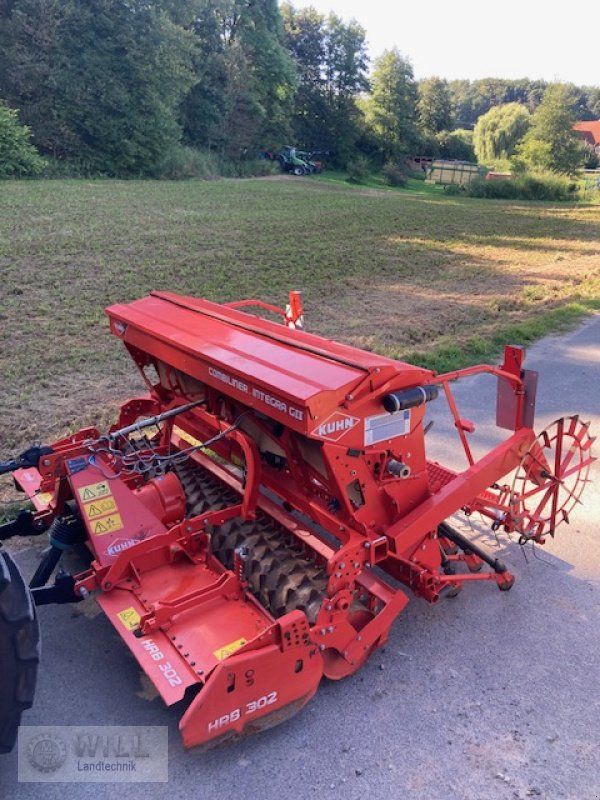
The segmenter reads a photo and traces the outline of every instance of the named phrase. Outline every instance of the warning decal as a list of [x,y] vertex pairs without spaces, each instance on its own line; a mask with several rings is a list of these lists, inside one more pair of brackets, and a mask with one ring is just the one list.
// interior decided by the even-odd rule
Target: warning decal
[[214,656],[220,661],[225,659],[234,653],[247,643],[247,639],[241,638],[213,651]]
[[107,481],[103,481],[85,486],[78,489],[80,498],[83,502],[87,502],[111,495],[111,491]]
[[83,506],[86,516],[91,520],[117,511],[117,507],[113,497],[111,496],[94,501]]
[[90,520],[90,526],[92,534],[97,535],[102,535],[112,533],[122,529],[123,525],[121,517],[119,514],[112,514],[97,520]]
[[117,613],[117,616],[128,630],[138,629],[141,617],[132,606]]

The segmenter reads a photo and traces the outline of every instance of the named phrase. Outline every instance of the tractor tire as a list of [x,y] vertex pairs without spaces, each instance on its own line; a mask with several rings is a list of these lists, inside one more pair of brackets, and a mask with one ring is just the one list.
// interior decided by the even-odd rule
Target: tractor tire
[[297,166],[293,168],[293,174],[296,176],[301,176],[305,174],[304,169],[303,167]]
[[15,562],[7,552],[0,550],[0,753],[9,753],[15,745],[22,712],[32,706],[35,689],[40,652],[40,635],[38,621],[32,596]]

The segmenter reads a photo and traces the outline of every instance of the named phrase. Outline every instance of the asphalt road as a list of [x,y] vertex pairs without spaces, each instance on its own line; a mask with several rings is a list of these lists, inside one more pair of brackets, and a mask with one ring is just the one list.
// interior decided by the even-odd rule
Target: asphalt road
[[[141,678],[135,662],[91,600],[76,607],[44,607],[39,610],[43,632],[43,659],[35,705],[23,718],[28,725],[169,725],[169,784],[60,784],[17,784],[17,753],[0,757],[0,795],[16,800],[35,798],[89,800],[117,795],[125,800],[145,797],[286,800],[310,798],[445,800],[519,800],[531,797],[549,800],[597,800],[600,796],[600,469],[596,463],[582,509],[536,557],[501,536],[498,543],[486,528],[473,521],[479,540],[507,562],[518,581],[509,593],[501,593],[490,583],[476,584],[434,607],[413,599],[393,628],[388,644],[356,675],[340,683],[323,683],[315,699],[297,716],[270,731],[206,753],[183,750],[177,728],[179,709],[167,709]],[[600,434],[600,320],[598,316],[570,335],[544,340],[530,349],[527,365],[539,370],[537,429],[563,415],[579,412]],[[495,388],[492,379],[476,378],[457,384],[456,394],[463,417],[493,420]],[[428,436],[428,447],[438,443],[449,463],[457,458],[450,427],[438,420]],[[22,551],[17,556],[26,571],[35,566],[34,551]],[[476,435],[491,441],[492,429],[482,423]],[[436,418],[444,408],[438,400]]]

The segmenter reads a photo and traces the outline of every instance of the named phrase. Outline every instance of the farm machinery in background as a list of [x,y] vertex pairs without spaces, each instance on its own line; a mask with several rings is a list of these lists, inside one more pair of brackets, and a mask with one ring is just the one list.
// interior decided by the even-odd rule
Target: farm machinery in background
[[[413,595],[432,603],[480,580],[507,591],[515,580],[505,564],[454,528],[452,515],[479,512],[494,529],[517,533],[521,542],[543,543],[579,502],[592,460],[589,427],[576,416],[560,419],[536,437],[533,428],[537,374],[523,367],[524,350],[508,345],[499,368],[483,365],[442,374],[305,333],[300,293],[293,292],[285,310],[255,300],[221,304],[165,292],[154,292],[138,301],[107,308],[111,332],[124,344],[147,385],[147,393],[123,403],[116,423],[104,433],[91,426],[46,446],[32,448],[0,467],[28,497],[33,507],[0,528],[0,539],[45,534],[49,544],[28,587],[7,550],[0,550],[0,748],[11,749],[22,711],[32,703],[38,659],[37,605],[78,602],[92,594],[166,704],[188,702],[179,726],[185,746],[208,745],[278,724],[311,700],[323,676],[336,680],[354,674],[387,639],[391,625]],[[507,432],[504,441],[476,460],[468,440],[474,424],[460,415],[450,387],[453,380],[486,372],[498,381],[496,424]],[[427,408],[443,393],[469,466],[459,472],[427,457]],[[88,554],[80,571],[70,575],[63,567],[65,552],[76,547]],[[281,315],[284,326],[246,312],[253,305]]]
[[322,158],[330,153],[326,151],[303,151],[291,146],[285,146],[277,156],[274,156],[279,163],[283,172],[288,172],[297,176],[322,173],[324,167]]

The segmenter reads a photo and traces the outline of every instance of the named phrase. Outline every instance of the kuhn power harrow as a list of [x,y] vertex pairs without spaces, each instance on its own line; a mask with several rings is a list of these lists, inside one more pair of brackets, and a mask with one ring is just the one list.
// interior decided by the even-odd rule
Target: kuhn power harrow
[[[478,366],[444,375],[327,340],[301,330],[302,311],[299,293],[292,293],[285,311],[253,300],[225,305],[158,291],[138,301],[107,308],[112,333],[123,341],[149,387],[147,395],[126,401],[115,424],[106,434],[90,427],[45,447],[35,447],[3,466],[34,505],[0,528],[0,539],[46,532],[50,543],[28,588],[7,552],[0,551],[0,643],[4,688],[0,704],[0,745],[11,748],[21,712],[32,700],[37,662],[36,604],[79,601],[92,593],[166,703],[189,702],[179,726],[186,746],[202,745],[275,725],[302,707],[313,696],[323,675],[336,680],[354,673],[387,638],[391,624],[409,601],[404,588],[432,603],[474,581],[490,581],[507,591],[515,580],[505,565],[453,528],[448,520],[457,512],[482,514],[495,530],[517,533],[521,542],[544,543],[579,501],[592,460],[588,426],[575,416],[560,420],[536,438],[533,428],[536,374],[523,368],[523,349],[507,346],[501,367]],[[474,424],[460,416],[451,389],[452,380],[486,372],[498,378],[497,425],[508,432],[503,442],[475,461],[468,441]],[[427,458],[425,414],[443,391],[469,466],[460,473]],[[90,555],[83,571],[71,576],[58,564],[65,551],[81,546]],[[241,306],[257,305],[282,315],[284,326],[241,311]]]

